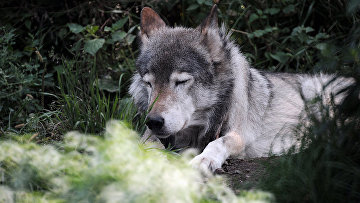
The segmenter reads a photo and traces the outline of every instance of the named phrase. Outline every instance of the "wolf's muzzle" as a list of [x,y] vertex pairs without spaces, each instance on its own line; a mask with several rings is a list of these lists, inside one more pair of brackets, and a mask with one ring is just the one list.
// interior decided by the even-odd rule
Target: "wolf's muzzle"
[[147,121],[146,124],[150,130],[154,131],[152,132],[157,132],[161,131],[162,127],[163,129],[164,123],[164,118],[158,115],[148,115]]

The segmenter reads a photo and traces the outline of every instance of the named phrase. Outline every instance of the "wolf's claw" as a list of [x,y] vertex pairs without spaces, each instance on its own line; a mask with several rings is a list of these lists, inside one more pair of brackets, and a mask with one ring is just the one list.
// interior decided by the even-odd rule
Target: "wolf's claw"
[[214,158],[215,157],[207,156],[202,153],[202,154],[199,155],[195,157],[190,161],[190,165],[197,169],[206,174],[210,174],[214,172],[217,169],[221,168],[222,163]]

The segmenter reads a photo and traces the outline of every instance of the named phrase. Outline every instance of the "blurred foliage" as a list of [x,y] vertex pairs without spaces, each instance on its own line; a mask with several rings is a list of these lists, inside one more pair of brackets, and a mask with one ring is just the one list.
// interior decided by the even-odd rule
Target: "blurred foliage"
[[259,191],[242,192],[241,196],[236,196],[225,184],[220,177],[211,177],[204,181],[200,173],[186,164],[189,157],[179,157],[164,151],[149,149],[145,146],[138,144],[138,137],[136,133],[127,128],[125,124],[113,121],[108,124],[104,138],[76,133],[68,133],[65,137],[64,143],[60,144],[56,147],[49,145],[42,146],[30,142],[26,139],[19,139],[18,135],[13,136],[9,135],[9,140],[3,140],[0,144],[0,202],[170,202],[174,201],[179,202],[269,202],[274,199],[271,194]]

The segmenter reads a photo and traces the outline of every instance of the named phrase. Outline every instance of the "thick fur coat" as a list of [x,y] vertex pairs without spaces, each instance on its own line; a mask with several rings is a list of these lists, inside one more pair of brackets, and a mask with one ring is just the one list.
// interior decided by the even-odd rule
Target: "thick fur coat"
[[331,75],[319,75],[315,76],[295,74],[273,73],[262,72],[251,67],[237,45],[230,40],[231,33],[227,33],[225,27],[218,28],[216,10],[214,5],[209,15],[198,28],[168,27],[156,13],[149,8],[144,8],[141,15],[141,30],[139,36],[141,40],[140,54],[137,60],[137,71],[134,76],[130,89],[130,93],[140,111],[144,113],[148,111],[148,128],[145,135],[160,139],[164,145],[183,149],[188,147],[197,148],[201,153],[192,160],[192,164],[204,170],[209,169],[214,170],[221,167],[222,163],[230,156],[253,157],[267,156],[271,153],[280,154],[297,142],[293,129],[306,118],[304,111],[304,102],[312,99],[319,94],[324,94],[324,101],[330,98],[330,94],[339,90],[352,83],[352,80],[341,78],[327,85],[335,77]]

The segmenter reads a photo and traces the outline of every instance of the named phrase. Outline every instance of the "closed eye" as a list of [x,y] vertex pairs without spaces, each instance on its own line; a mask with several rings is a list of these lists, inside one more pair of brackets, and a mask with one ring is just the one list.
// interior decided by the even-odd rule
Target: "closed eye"
[[189,81],[191,80],[189,79],[185,80],[177,81],[175,83],[175,86],[179,86],[180,85],[185,84]]
[[152,87],[152,86],[150,82],[146,82],[144,81],[148,87],[149,86],[151,89]]

